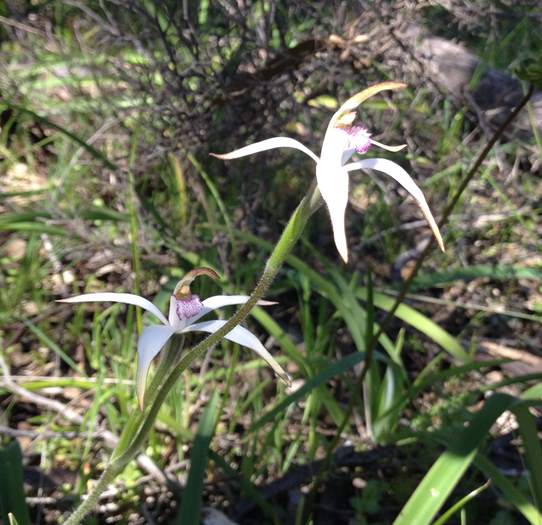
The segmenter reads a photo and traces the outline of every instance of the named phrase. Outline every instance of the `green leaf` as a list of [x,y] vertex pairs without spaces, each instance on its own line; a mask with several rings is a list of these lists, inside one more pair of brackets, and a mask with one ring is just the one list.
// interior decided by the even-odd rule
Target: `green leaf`
[[529,406],[522,404],[517,407],[514,411],[519,425],[519,431],[523,441],[525,462],[530,474],[530,485],[535,503],[539,513],[542,509],[542,450],[535,419],[529,410]]
[[193,445],[191,455],[190,470],[188,476],[186,487],[183,492],[180,509],[178,514],[174,523],[180,525],[199,525],[201,521],[201,509],[204,478],[208,462],[209,452],[209,446],[214,433],[219,410],[219,393],[215,390],[214,394],[207,406],[200,421]]
[[337,361],[310,379],[300,388],[276,404],[272,409],[267,412],[251,426],[248,432],[255,432],[267,423],[272,422],[275,417],[286,409],[291,404],[301,399],[320,385],[334,377],[350,369],[356,364],[363,360],[364,354],[360,352],[349,355]]
[[533,525],[540,525],[542,522],[542,516],[524,494],[513,485],[500,471],[497,467],[483,455],[479,453],[476,457],[474,463],[477,468],[484,474],[489,477],[495,486],[499,489],[506,501],[514,507]]
[[491,427],[497,418],[505,411],[511,408],[517,401],[514,397],[498,393],[487,399],[482,409],[474,415],[468,427],[455,433],[448,448],[436,461],[420,483],[394,522],[394,525],[429,525],[475,457],[479,446],[486,438]]
[[0,492],[0,508],[4,523],[13,522],[9,517],[10,514],[17,519],[19,525],[30,525],[30,518],[26,504],[23,481],[23,467],[21,450],[18,441],[14,440],[0,450]]

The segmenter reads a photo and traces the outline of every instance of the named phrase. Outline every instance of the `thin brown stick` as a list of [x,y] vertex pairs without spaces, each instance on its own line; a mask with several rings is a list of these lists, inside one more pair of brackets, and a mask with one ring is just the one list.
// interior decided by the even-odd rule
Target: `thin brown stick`
[[[445,225],[467,186],[470,182],[481,166],[483,162],[493,147],[503,134],[506,129],[526,105],[530,99],[534,91],[532,84],[521,101],[496,131],[479,154],[474,163],[461,182],[453,197],[445,209],[439,222],[439,229]],[[412,271],[404,283],[391,310],[389,310],[380,326],[377,334],[372,341],[374,345],[378,339],[388,327],[397,309],[406,297],[412,283],[423,263],[431,252],[434,247],[434,239],[432,236],[427,245],[418,258]]]

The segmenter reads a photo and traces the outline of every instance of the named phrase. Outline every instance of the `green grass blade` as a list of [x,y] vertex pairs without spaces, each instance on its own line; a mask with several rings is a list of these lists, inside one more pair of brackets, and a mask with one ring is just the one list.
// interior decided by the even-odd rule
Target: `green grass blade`
[[[394,315],[400,319],[418,330],[437,343],[447,352],[455,358],[461,361],[470,361],[469,357],[462,347],[458,340],[444,330],[430,319],[413,308],[405,304],[401,304],[397,309]],[[394,305],[395,299],[384,294],[375,292],[373,295],[373,300],[376,307],[389,312]],[[361,288],[358,293],[361,299],[367,300],[367,289]]]
[[30,525],[30,518],[26,504],[23,481],[23,467],[21,450],[18,441],[14,440],[6,446],[0,449],[0,507],[4,523],[8,523],[8,516],[11,512],[20,525]]
[[70,237],[77,239],[79,236],[75,233],[62,228],[46,224],[39,221],[34,222],[24,222],[0,223],[0,231],[13,231],[31,233],[45,233],[51,235],[66,237]]
[[479,446],[487,436],[490,428],[498,417],[516,403],[516,398],[503,394],[496,394],[486,400],[482,409],[474,415],[468,427],[455,434],[453,442],[443,454],[436,461],[420,483],[394,522],[394,525],[429,525],[463,474],[473,461],[475,457]]
[[71,368],[80,375],[83,377],[84,373],[71,357],[66,354],[47,334],[36,325],[27,320],[23,320],[23,322],[27,327],[44,345],[50,349],[59,356],[59,358],[65,362]]
[[[128,173],[129,183],[128,207],[129,213],[130,235],[130,247],[132,262],[132,268],[134,276],[134,286],[133,293],[137,295],[141,294],[141,261],[139,247],[139,225],[136,204],[136,195],[134,177],[131,168]],[[142,314],[140,308],[131,307],[135,313],[138,334],[141,334],[143,329]],[[132,151],[131,157],[135,154]]]
[[529,279],[538,281],[542,280],[542,271],[535,268],[515,266],[513,265],[473,265],[475,266],[464,267],[447,271],[419,275],[413,280],[412,290],[450,284],[459,280],[471,280],[482,277],[490,278],[491,280],[502,281],[506,281],[514,279]]
[[209,459],[212,461],[231,478],[236,480],[244,493],[252,499],[260,508],[265,515],[275,523],[280,523],[277,518],[275,509],[270,503],[266,501],[265,497],[254,484],[239,472],[233,469],[222,457],[212,450],[209,450]]
[[9,525],[19,525],[19,523],[15,517],[12,513],[9,513],[8,515]]
[[523,441],[525,462],[530,474],[530,484],[536,506],[539,511],[542,511],[542,451],[535,418],[530,412],[528,406],[521,404],[514,410],[519,426],[519,431]]
[[226,207],[215,184],[212,179],[202,166],[193,155],[187,153],[187,158],[192,164],[207,186],[218,208],[219,209],[232,242],[235,246],[235,237],[232,225],[227,212]]
[[259,307],[254,307],[251,312],[251,314],[276,341],[276,342],[287,356],[298,365],[305,375],[309,375],[309,368],[303,355],[298,349],[296,345],[288,335],[272,317],[263,309]]
[[188,221],[188,197],[185,176],[180,161],[173,153],[169,153],[168,158],[171,170],[173,174],[173,181],[174,181],[178,198],[178,209],[177,211],[180,222],[180,227],[184,228]]
[[[542,382],[540,383],[535,385],[526,390],[522,393],[521,398],[525,400],[540,400],[542,397]],[[540,378],[537,380],[540,381]]]
[[215,425],[219,410],[219,396],[218,391],[215,391],[204,412],[198,427],[192,449],[190,467],[186,487],[183,492],[180,509],[178,514],[174,523],[178,525],[199,525],[201,520],[201,513],[202,497],[204,478],[208,462],[209,450],[209,446],[214,433]]
[[457,502],[445,512],[432,524],[435,525],[445,525],[450,518],[456,513],[461,510],[464,506],[489,487],[492,481],[487,481],[483,485],[472,491]]
[[108,168],[115,171],[118,167],[101,152],[73,133],[59,125],[27,108],[16,104],[5,102],[5,105],[12,109],[31,116],[36,121],[42,123],[64,135],[83,148],[95,158],[99,160]]
[[250,433],[257,431],[266,424],[273,421],[276,416],[284,411],[288,406],[304,397],[317,387],[334,377],[345,372],[364,359],[364,354],[360,352],[349,355],[337,361],[310,379],[300,388],[293,393],[289,395],[278,403],[253,424],[248,431]]
[[482,454],[478,454],[475,459],[474,464],[484,475],[491,479],[492,483],[499,489],[506,501],[519,511],[532,525],[540,525],[542,522],[542,514],[538,512],[536,508],[521,491],[516,488],[500,471],[497,467]]

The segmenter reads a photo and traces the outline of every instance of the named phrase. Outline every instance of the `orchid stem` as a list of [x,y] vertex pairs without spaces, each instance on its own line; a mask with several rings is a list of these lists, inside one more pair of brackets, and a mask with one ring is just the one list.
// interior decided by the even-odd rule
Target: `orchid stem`
[[116,461],[114,462],[110,462],[96,483],[91,493],[83,500],[79,506],[64,523],[63,525],[79,525],[87,514],[92,511],[97,504],[100,496],[114,480],[118,474],[122,471],[125,465],[121,465]]
[[122,435],[118,445],[113,452],[108,465],[92,491],[63,525],[78,525],[97,503],[100,495],[138,452],[153,427],[157,415],[167,395],[184,370],[197,358],[213,347],[236,326],[242,322],[266,292],[301,235],[309,218],[323,203],[315,181],[313,182],[308,193],[302,200],[292,215],[268,260],[264,271],[248,300],[224,326],[184,353],[177,352],[170,346],[167,354],[158,367],[152,381],[145,394],[146,407],[143,412],[138,412],[129,422]]

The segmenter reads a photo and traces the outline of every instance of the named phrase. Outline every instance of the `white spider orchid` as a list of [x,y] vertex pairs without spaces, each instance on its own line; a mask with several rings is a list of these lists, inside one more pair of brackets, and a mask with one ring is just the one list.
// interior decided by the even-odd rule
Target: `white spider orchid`
[[[198,268],[189,272],[177,285],[170,299],[168,320],[157,307],[147,299],[134,294],[105,292],[84,294],[61,300],[57,302],[75,303],[94,302],[114,302],[138,306],[150,312],[162,323],[145,327],[140,335],[137,348],[138,358],[136,380],[136,391],[140,407],[143,408],[144,395],[147,375],[151,362],[174,334],[198,331],[214,333],[227,323],[223,320],[213,320],[196,323],[196,321],[213,310],[230,305],[245,304],[250,297],[241,295],[221,295],[210,297],[201,301],[199,297],[190,293],[190,284],[198,275],[206,275],[214,279],[218,278],[217,273],[208,268]],[[268,352],[255,335],[241,326],[235,326],[224,338],[251,349],[268,363],[280,378],[289,383],[289,376]],[[267,301],[259,301],[258,305],[270,305],[275,303]]]
[[384,82],[365,89],[350,98],[333,114],[327,128],[319,157],[298,141],[287,137],[274,137],[244,147],[225,154],[211,154],[217,158],[229,160],[276,148],[294,148],[303,152],[316,162],[316,174],[318,187],[329,210],[335,243],[339,253],[346,263],[348,259],[348,251],[345,230],[345,211],[348,199],[348,172],[358,169],[370,169],[387,174],[405,188],[416,201],[433,232],[440,248],[444,251],[443,242],[438,228],[423,194],[410,175],[399,165],[387,159],[381,158],[366,159],[346,164],[354,153],[364,154],[374,145],[395,153],[406,146],[387,146],[371,139],[371,135],[365,127],[352,125],[356,117],[356,108],[368,98],[383,90],[403,89],[406,85],[395,82]]

